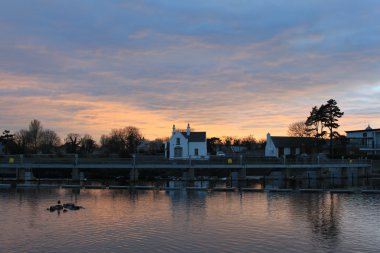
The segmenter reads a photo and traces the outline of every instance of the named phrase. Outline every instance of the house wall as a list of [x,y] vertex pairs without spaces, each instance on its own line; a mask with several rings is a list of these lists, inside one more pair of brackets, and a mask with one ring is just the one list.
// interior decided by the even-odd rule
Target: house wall
[[284,155],[288,156],[289,155],[299,155],[300,153],[300,148],[295,148],[295,154],[292,154],[292,148],[286,147],[284,149]]
[[[182,147],[182,158],[187,158],[188,156],[188,143],[187,139],[183,136],[183,134],[179,132],[175,132],[170,139],[170,159],[174,159],[175,157],[175,147],[180,146],[178,147]],[[180,145],[177,145],[176,141],[178,137],[179,139],[180,137]]]
[[380,146],[380,132],[376,132],[375,135],[375,139],[374,137],[375,141],[375,145]]
[[[283,155],[288,156],[288,155],[292,155],[292,148],[288,147],[276,147],[273,142],[269,133],[267,135],[267,139],[265,149],[265,156],[268,157],[279,157],[279,148],[283,149]],[[301,153],[301,149],[302,148],[299,147],[295,148],[295,154],[293,155],[298,155]]]
[[[189,145],[190,150],[189,150],[191,158],[197,158],[206,157],[207,155],[207,143],[205,142],[190,142]],[[195,149],[198,148],[198,156],[195,155]]]
[[267,139],[265,149],[265,156],[268,157],[278,157],[278,150],[275,146],[272,140],[271,139],[269,134],[267,134]]
[[[380,152],[379,150],[375,150],[380,148],[380,132],[378,131],[370,131],[362,130],[364,131],[355,132],[351,132],[347,133],[347,137],[349,140],[350,144],[358,147],[364,149],[362,150],[368,154],[379,154]],[[366,133],[366,137],[364,137],[364,133]]]
[[[362,132],[357,132],[347,133],[347,138],[352,140],[350,140],[350,142],[361,146],[365,146],[371,148],[374,144],[376,148],[376,146],[380,145],[380,132],[370,131],[360,131]],[[363,135],[365,132],[367,135],[365,138]],[[371,138],[372,139],[367,139],[367,138]]]
[[284,155],[286,155],[286,156],[291,154],[291,148],[284,148]]

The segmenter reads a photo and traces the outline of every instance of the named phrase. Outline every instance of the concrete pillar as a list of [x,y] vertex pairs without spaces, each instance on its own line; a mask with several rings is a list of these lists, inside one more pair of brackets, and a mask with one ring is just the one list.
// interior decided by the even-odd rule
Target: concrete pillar
[[317,176],[319,172],[315,171],[308,171],[305,173],[306,177],[306,183],[308,188],[317,188]]
[[292,170],[288,168],[285,170],[285,178],[289,179],[290,178],[293,176]]
[[358,180],[358,176],[359,168],[355,167],[349,167],[351,168],[347,168],[347,183],[350,185],[355,186],[353,185],[357,184]]
[[24,181],[25,179],[25,168],[17,168],[16,171],[16,180],[19,181]]
[[132,168],[130,172],[130,180],[133,181],[137,181],[139,176],[139,173],[137,168]]
[[187,172],[187,176],[189,178],[186,180],[194,180],[195,179],[195,175],[194,168],[189,168]]
[[340,168],[329,168],[330,176],[330,180],[331,184],[333,187],[337,185],[341,185],[342,181],[342,169]]
[[27,168],[23,167],[21,168],[17,168],[16,171],[16,177],[17,181],[23,181],[25,183],[29,183],[34,179],[32,170],[31,168]]
[[79,168],[74,167],[72,170],[72,180],[75,181],[79,181],[80,179],[80,173]]
[[195,175],[194,168],[188,168],[187,171],[183,172],[182,175],[182,179],[185,180],[193,180],[195,179]]
[[246,180],[246,169],[247,168],[243,167],[239,170],[238,176],[238,180]]
[[25,168],[24,178],[25,184],[32,183],[30,182],[34,179],[33,174],[31,168],[27,168],[26,170]]
[[286,176],[286,172],[284,171],[272,171],[269,177],[269,180],[266,181],[266,187],[269,188],[281,188],[283,185],[284,187],[285,182],[284,180]]

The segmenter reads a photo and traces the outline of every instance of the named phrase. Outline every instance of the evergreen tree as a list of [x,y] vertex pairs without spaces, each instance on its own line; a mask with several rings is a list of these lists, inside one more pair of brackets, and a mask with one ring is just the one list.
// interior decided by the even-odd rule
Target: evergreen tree
[[332,139],[335,138],[340,137],[340,134],[334,130],[341,126],[337,123],[339,119],[343,116],[344,112],[341,112],[339,107],[337,106],[337,102],[333,99],[327,100],[327,104],[323,105],[325,106],[324,113],[324,126],[329,129],[329,133],[330,145],[329,143],[330,149],[330,156],[332,156]]
[[[315,138],[323,138],[327,133],[330,141],[329,143],[330,149],[330,156],[332,156],[332,140],[340,136],[336,130],[340,125],[336,122],[342,117],[344,113],[339,110],[341,109],[337,106],[337,102],[333,99],[329,99],[326,104],[322,104],[319,108],[316,106],[313,107],[311,112],[305,123],[311,130],[315,132]],[[328,132],[323,129],[327,127]]]
[[321,105],[319,108],[316,106],[313,107],[309,117],[307,119],[305,123],[308,128],[308,132],[314,133],[315,138],[322,138],[326,135],[326,131],[324,131],[325,112],[325,105]]

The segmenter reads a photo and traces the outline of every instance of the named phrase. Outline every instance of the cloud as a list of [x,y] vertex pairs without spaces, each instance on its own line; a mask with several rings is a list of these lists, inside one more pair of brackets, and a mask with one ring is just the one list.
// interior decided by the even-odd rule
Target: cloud
[[25,127],[32,118],[38,118],[45,124],[50,124],[64,134],[70,131],[88,133],[98,136],[116,126],[137,125],[151,138],[164,136],[172,124],[186,125],[188,121],[197,129],[205,129],[212,135],[247,135],[254,132],[257,137],[264,136],[269,131],[275,135],[285,134],[288,124],[306,118],[312,106],[321,104],[334,97],[345,112],[342,127],[358,126],[358,122],[370,121],[376,127],[379,123],[378,85],[380,81],[380,32],[377,23],[380,7],[376,1],[364,1],[359,4],[333,1],[328,4],[317,1],[238,1],[234,0],[178,2],[168,1],[114,1],[110,2],[66,1],[47,2],[43,0],[24,4],[6,0],[0,12],[0,31],[3,35],[0,45],[0,97],[5,113],[0,114],[0,120],[7,128],[18,129]]

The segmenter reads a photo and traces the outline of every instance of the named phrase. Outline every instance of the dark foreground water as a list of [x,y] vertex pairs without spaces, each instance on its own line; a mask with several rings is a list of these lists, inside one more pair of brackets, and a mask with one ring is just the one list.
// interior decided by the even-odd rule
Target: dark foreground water
[[[349,194],[273,193],[256,193],[183,191],[146,191],[130,192],[126,190],[80,190],[56,189],[0,189],[0,252],[380,252],[380,195]],[[50,212],[45,209],[58,201],[73,202],[86,208],[78,211],[58,212]]]

